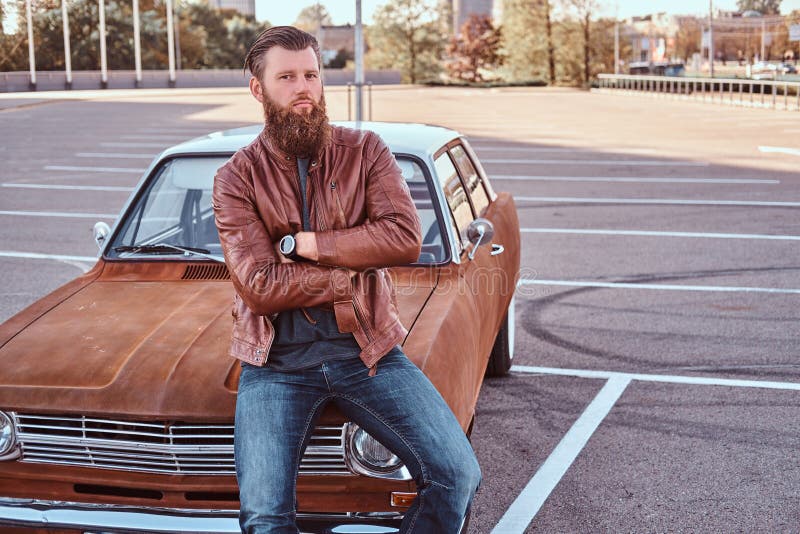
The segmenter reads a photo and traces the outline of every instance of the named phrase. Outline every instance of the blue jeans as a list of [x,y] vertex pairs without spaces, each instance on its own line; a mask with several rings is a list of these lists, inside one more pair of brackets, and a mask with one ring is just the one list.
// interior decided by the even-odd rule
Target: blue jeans
[[441,534],[458,532],[480,481],[480,469],[473,451],[452,411],[425,375],[396,347],[379,361],[376,376],[368,377],[368,370],[358,358],[326,362],[310,369],[284,373],[243,363],[237,399],[235,426],[235,457],[237,478],[240,490],[240,525],[244,533],[296,533],[296,478],[300,460],[317,417],[326,403],[332,400],[348,418],[360,426],[400,458],[411,473],[417,485],[418,494],[402,521],[400,532],[434,533]]

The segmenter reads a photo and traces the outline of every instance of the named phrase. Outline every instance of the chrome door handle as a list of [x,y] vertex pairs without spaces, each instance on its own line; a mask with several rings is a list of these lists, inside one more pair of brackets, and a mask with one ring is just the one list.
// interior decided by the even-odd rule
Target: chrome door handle
[[504,246],[499,244],[492,244],[492,248],[491,255],[494,256],[501,254],[505,251]]

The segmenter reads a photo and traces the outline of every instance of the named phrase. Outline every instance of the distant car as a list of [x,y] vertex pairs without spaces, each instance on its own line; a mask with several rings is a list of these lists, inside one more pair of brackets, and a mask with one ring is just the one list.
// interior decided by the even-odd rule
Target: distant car
[[683,63],[663,62],[633,62],[629,64],[629,73],[633,75],[652,75],[674,77],[685,76],[685,66]]
[[757,80],[773,80],[780,76],[790,74],[797,74],[797,67],[789,63],[779,63],[757,62],[751,66],[751,78]]
[[[238,532],[238,505],[233,453],[233,421],[240,364],[227,355],[232,326],[231,307],[234,291],[223,259],[210,201],[214,173],[238,149],[253,141],[261,126],[214,133],[166,150],[150,166],[112,231],[101,222],[94,229],[102,254],[92,270],[57,289],[0,326],[0,525],[71,529],[86,532]],[[519,224],[512,196],[495,192],[466,138],[451,130],[425,125],[362,123],[362,128],[376,131],[393,151],[420,215],[423,233],[422,251],[416,263],[383,271],[393,280],[402,323],[410,331],[402,346],[443,395],[467,434],[471,431],[483,376],[507,374],[512,362],[515,323],[513,298],[520,266]],[[400,460],[331,406],[324,413],[301,460],[298,479],[299,525],[303,532],[395,532],[417,489]]]
[[777,65],[765,62],[756,62],[750,68],[750,78],[754,80],[774,80],[779,73],[778,70]]

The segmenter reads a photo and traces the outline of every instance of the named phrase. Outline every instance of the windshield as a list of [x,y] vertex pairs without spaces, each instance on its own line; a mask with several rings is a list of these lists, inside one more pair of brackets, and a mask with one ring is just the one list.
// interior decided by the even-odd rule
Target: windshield
[[[213,182],[216,171],[229,159],[226,155],[205,157],[192,156],[175,158],[167,161],[159,168],[132,210],[128,214],[108,251],[108,257],[123,258],[151,256],[158,257],[192,256],[192,259],[221,259],[222,253],[211,204]],[[423,247],[418,263],[437,263],[446,259],[440,228],[426,179],[418,163],[410,158],[398,157],[397,161],[408,184],[422,224]]]

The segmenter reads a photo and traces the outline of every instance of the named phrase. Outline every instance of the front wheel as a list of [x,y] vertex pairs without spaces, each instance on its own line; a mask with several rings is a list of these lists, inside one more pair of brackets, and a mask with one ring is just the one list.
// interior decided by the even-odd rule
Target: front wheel
[[515,328],[515,297],[512,297],[510,304],[495,340],[486,370],[486,376],[493,377],[504,376],[508,374],[513,362],[514,352]]

